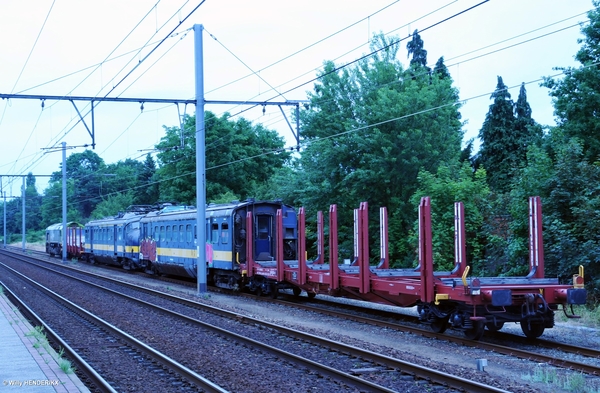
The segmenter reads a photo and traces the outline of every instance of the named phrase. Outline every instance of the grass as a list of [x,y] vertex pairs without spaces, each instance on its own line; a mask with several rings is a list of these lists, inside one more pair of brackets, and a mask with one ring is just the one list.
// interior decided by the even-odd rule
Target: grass
[[564,390],[575,393],[599,393],[598,387],[586,386],[586,381],[584,373],[563,374],[559,374],[557,368],[546,365],[537,365],[533,371],[533,374],[523,375],[522,374],[521,379],[532,382],[541,383],[548,385],[547,391],[551,392],[560,390]]
[[600,393],[600,386],[593,386],[586,384],[586,376],[582,373],[559,373],[557,368],[546,365],[537,365],[531,374],[522,375],[521,378],[526,381],[545,384],[548,385],[546,391],[550,392],[557,391],[566,391],[576,393]]
[[[555,313],[556,321],[573,323],[578,323],[587,327],[596,328],[600,328],[600,305],[596,304],[597,305],[574,306],[573,309],[576,315],[580,316],[582,318],[569,318],[565,317],[564,313],[560,310]],[[568,308],[569,314],[570,312],[570,308]]]
[[[36,340],[33,345],[34,348],[38,349],[42,348],[46,350],[46,353],[51,354],[55,353],[52,349],[44,332],[44,328],[41,326],[37,326],[32,330],[24,335],[27,336],[32,337]],[[64,353],[64,349],[60,348],[59,352],[55,354],[57,363],[61,369],[67,374],[71,374],[75,372],[75,370],[71,362],[63,357]]]

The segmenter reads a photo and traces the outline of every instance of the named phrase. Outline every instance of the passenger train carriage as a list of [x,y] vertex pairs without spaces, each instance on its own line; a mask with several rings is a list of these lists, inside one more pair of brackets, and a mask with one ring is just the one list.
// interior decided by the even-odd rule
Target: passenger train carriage
[[[72,258],[79,258],[83,250],[85,239],[83,232],[83,226],[76,222],[69,222],[67,225],[67,257]],[[63,226],[61,222],[50,226],[46,230],[46,251],[49,255],[53,256],[57,255],[62,256],[62,244],[63,240],[62,230]]]
[[124,212],[114,217],[95,220],[88,222],[85,226],[85,234],[86,242],[83,255],[88,262],[120,266],[126,269],[138,269],[146,267],[146,262],[139,259],[140,221],[144,215],[153,209],[153,206],[139,205],[135,205],[130,207]]
[[[224,204],[211,204],[206,209],[206,245],[207,264],[209,275],[208,280],[218,286],[226,288],[238,288],[240,284],[244,284],[244,272],[240,270],[240,264],[246,262],[248,249],[252,250],[252,259],[274,262],[277,250],[275,217],[278,209],[285,212],[284,224],[285,239],[281,246],[287,259],[294,259],[296,251],[297,225],[294,209],[277,201],[272,202],[248,200],[244,202],[235,202]],[[195,208],[175,207],[149,213],[141,219],[140,259],[147,262],[147,270],[160,274],[168,274],[193,278],[197,278],[197,253],[196,224],[197,212]],[[248,248],[246,242],[247,225],[246,216],[250,211],[253,216],[252,231],[257,234],[253,241],[252,247]]]

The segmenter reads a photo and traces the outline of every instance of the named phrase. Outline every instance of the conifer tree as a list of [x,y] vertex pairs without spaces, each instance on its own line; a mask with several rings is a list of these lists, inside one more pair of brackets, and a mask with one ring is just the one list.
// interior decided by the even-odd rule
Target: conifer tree
[[517,141],[518,149],[515,153],[520,166],[523,166],[527,156],[527,151],[530,146],[541,141],[542,133],[542,129],[540,125],[536,123],[532,116],[532,110],[527,100],[527,96],[524,82],[522,83],[517,101],[515,105],[515,134]]
[[513,113],[514,105],[507,87],[504,83],[501,76],[498,76],[498,83],[490,98],[494,100],[490,106],[483,125],[479,133],[481,141],[481,146],[477,162],[478,166],[483,166],[486,170],[490,187],[493,191],[504,192],[509,191],[513,172],[516,168],[517,160],[514,154],[518,149],[518,143],[515,137],[515,126],[516,120]]
[[421,66],[427,69],[428,73],[431,69],[427,65],[427,50],[424,49],[424,42],[418,33],[418,30],[415,30],[412,36],[412,40],[407,44],[408,56],[409,58],[412,54],[412,58],[410,61],[410,66]]

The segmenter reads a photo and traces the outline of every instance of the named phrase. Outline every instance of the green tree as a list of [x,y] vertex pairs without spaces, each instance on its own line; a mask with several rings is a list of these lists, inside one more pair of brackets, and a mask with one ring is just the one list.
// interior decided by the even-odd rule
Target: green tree
[[416,65],[417,66],[422,67],[428,71],[430,70],[427,66],[427,50],[424,49],[424,42],[418,33],[416,29],[412,35],[411,41],[407,43],[408,57],[412,55],[412,59],[410,61],[410,66]]
[[[420,172],[418,178],[419,185],[418,189],[411,199],[412,205],[418,205],[421,197],[431,196],[432,227],[434,260],[436,270],[447,271],[453,270],[454,264],[454,202],[463,202],[465,213],[465,239],[467,246],[467,262],[472,268],[472,274],[478,275],[486,270],[485,261],[485,247],[489,242],[487,234],[481,230],[485,219],[489,214],[489,208],[488,199],[490,191],[487,185],[485,170],[480,169],[473,173],[471,166],[468,162],[440,165],[435,174],[425,171]],[[418,237],[417,230],[412,230],[411,237],[414,247],[417,247]],[[417,229],[418,219],[413,226]]]
[[447,78],[451,77],[451,76],[448,69],[447,68],[444,63],[444,58],[443,56],[439,58],[434,67],[433,73],[437,75],[442,78]]
[[[224,195],[235,194],[240,199],[253,198],[256,187],[267,182],[277,169],[282,167],[290,159],[290,153],[284,151],[285,141],[275,131],[269,130],[260,125],[254,125],[242,118],[235,121],[228,120],[229,114],[218,117],[209,111],[205,113],[206,172],[206,186],[207,200],[212,201]],[[181,146],[180,127],[165,127],[166,135],[156,147],[160,151],[157,155],[159,166],[158,172],[160,195],[163,200],[171,200],[191,204],[196,203],[195,176],[196,169],[195,154],[195,117],[187,116],[184,120],[184,145]]]
[[[305,147],[299,164],[302,171],[300,202],[312,210],[327,210],[330,203],[337,203],[342,227],[352,228],[352,211],[362,201],[368,201],[374,213],[379,206],[386,206],[390,214],[390,246],[391,258],[405,264],[412,263],[413,253],[406,236],[416,216],[416,207],[409,202],[417,187],[417,175],[421,169],[434,172],[442,162],[452,162],[459,157],[462,134],[457,92],[450,77],[438,74],[430,76],[426,68],[417,61],[406,71],[397,59],[398,43],[381,35],[374,38],[372,50],[379,50],[374,56],[359,63],[355,68],[338,70],[332,62],[326,62],[313,92],[309,93],[310,105],[300,113]],[[348,236],[342,246],[343,252],[351,253],[352,238]],[[422,46],[416,48],[418,53],[423,53]]]
[[121,192],[110,195],[102,200],[96,207],[92,214],[90,218],[95,219],[114,216],[118,214],[121,211],[125,211],[127,207],[133,205],[135,198],[135,194],[133,190],[130,190],[126,192]]
[[[106,173],[106,165],[103,159],[91,150],[86,150],[81,153],[75,153],[68,156],[66,160],[66,171],[67,179],[73,182],[73,189],[72,193],[68,193],[69,209],[75,209],[78,217],[85,218],[89,217],[97,204],[101,201],[101,176]],[[52,198],[45,207],[55,212],[61,212],[62,197],[60,198]],[[54,182],[62,186],[62,169],[53,173],[50,182],[49,187],[53,187]],[[58,195],[62,195],[62,189]]]
[[513,113],[514,105],[507,87],[500,76],[495,90],[491,96],[493,100],[478,136],[481,142],[477,163],[485,168],[490,186],[493,191],[504,192],[509,191],[513,173],[518,167],[519,162],[515,153],[520,149],[515,134],[515,118]]
[[[557,275],[566,279],[576,271],[578,265],[583,265],[592,281],[591,288],[598,288],[600,283],[600,269],[598,265],[598,251],[600,251],[600,240],[597,235],[600,231],[600,194],[596,186],[600,183],[600,166],[588,163],[584,158],[584,145],[576,139],[571,139],[569,143],[559,147],[555,164],[555,175],[549,179],[547,185],[548,203],[544,210],[547,226],[545,236],[547,240],[546,255],[546,264],[550,274]],[[597,289],[596,296],[600,295]]]
[[25,195],[26,199],[26,231],[32,230],[34,231],[42,229],[41,222],[41,214],[42,196],[38,194],[36,186],[36,179],[31,172],[27,174],[26,183]]
[[136,194],[135,204],[153,204],[159,201],[159,187],[156,174],[156,164],[151,154],[147,154],[144,162],[138,177],[139,187]]
[[[45,228],[53,224],[62,222],[62,180],[58,181],[51,181],[45,191],[42,200],[41,212],[42,228]],[[83,224],[88,217],[84,217],[79,209],[74,197],[75,195],[75,181],[72,179],[67,179],[67,222],[75,221]]]
[[523,166],[526,161],[528,148],[531,146],[540,144],[543,134],[542,128],[532,117],[532,110],[527,100],[527,96],[524,82],[522,83],[517,101],[515,104],[515,137],[517,140],[518,149],[515,151],[516,159],[519,163],[519,166]]
[[579,138],[583,144],[584,157],[591,162],[599,159],[600,151],[600,118],[597,113],[600,106],[600,0],[594,0],[593,4],[595,8],[588,13],[589,23],[582,26],[581,31],[585,38],[578,39],[578,43],[583,44],[574,58],[581,63],[581,67],[556,68],[563,71],[564,75],[562,79],[547,77],[542,85],[550,89],[549,95],[553,97],[554,111],[558,126],[561,128],[567,139],[574,137]]

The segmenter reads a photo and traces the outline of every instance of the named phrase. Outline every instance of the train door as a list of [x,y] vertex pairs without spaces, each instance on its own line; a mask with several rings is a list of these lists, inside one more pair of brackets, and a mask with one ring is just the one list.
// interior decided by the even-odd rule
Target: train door
[[113,250],[115,257],[118,253],[118,244],[117,225],[113,226],[112,231],[109,232],[109,236],[113,238],[110,239],[113,245]]
[[256,260],[273,260],[272,243],[271,241],[272,237],[272,227],[273,217],[270,215],[257,215],[255,221],[255,232],[256,236],[255,245]]

